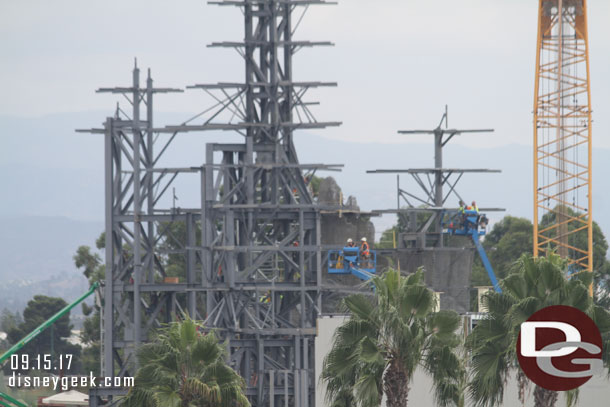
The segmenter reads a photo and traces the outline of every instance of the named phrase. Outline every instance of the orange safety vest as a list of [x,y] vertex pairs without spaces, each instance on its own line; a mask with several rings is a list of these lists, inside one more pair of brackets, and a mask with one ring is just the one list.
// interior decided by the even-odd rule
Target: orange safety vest
[[370,254],[369,250],[369,246],[367,242],[362,242],[361,249],[362,254],[366,256],[368,256]]

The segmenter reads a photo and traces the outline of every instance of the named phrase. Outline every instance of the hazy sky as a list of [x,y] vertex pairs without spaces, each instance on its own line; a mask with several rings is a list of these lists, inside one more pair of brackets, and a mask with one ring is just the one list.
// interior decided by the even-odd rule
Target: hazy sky
[[[532,135],[531,122],[538,0],[341,0],[337,6],[312,6],[297,34],[298,39],[331,40],[337,44],[334,48],[304,49],[298,53],[294,74],[297,80],[337,81],[339,86],[312,94],[323,104],[315,110],[319,120],[342,120],[343,126],[321,132],[328,137],[366,142],[395,142],[409,136],[395,135],[398,129],[435,126],[446,102],[450,107],[450,125],[466,127],[496,127],[495,135],[470,137],[457,142],[473,145],[531,144]],[[129,84],[133,58],[137,56],[141,68],[152,67],[156,85],[182,87],[190,84],[242,80],[243,63],[234,51],[205,47],[212,41],[242,39],[243,33],[241,14],[237,8],[208,5],[204,0],[163,1],[159,0],[101,1],[53,0],[0,0],[0,115],[39,116],[53,113],[113,109],[115,96],[94,94],[96,87]],[[595,146],[610,147],[610,2],[606,0],[589,0],[590,53]],[[209,103],[201,92],[191,90],[184,94],[156,98],[156,106],[161,112],[200,112]]]

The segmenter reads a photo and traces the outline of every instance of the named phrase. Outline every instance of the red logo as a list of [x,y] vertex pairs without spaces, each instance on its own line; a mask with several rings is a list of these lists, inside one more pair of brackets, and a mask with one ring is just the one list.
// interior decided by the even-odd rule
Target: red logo
[[603,369],[602,354],[602,340],[599,330],[591,318],[576,308],[567,306],[549,306],[534,313],[526,322],[522,323],[517,343],[517,354],[520,365],[523,371],[534,383],[546,389],[554,391],[565,391],[577,388],[585,383],[595,374],[601,373]]

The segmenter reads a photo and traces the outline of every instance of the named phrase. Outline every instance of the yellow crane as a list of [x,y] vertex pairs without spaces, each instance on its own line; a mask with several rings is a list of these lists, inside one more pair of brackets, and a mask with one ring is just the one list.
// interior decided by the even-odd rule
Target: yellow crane
[[[587,15],[587,0],[539,0],[539,7],[534,105],[534,256],[544,255],[548,250],[556,250],[559,255],[568,260],[571,273],[593,270],[592,214],[591,117]],[[594,292],[590,285],[590,296]]]

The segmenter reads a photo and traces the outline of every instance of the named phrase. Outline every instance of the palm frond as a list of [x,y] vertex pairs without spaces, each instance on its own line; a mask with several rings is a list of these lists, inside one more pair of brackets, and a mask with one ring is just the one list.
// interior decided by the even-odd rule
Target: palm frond
[[[352,406],[367,407],[378,407],[385,387],[388,397],[402,398],[417,366],[430,349],[444,347],[446,352],[453,352],[458,343],[455,331],[459,324],[459,316],[453,311],[433,312],[435,296],[423,283],[423,271],[419,270],[406,278],[393,269],[380,276],[375,276],[372,281],[376,289],[373,301],[361,296],[350,296],[342,302],[351,317],[336,330],[331,349],[324,360],[321,379],[327,386],[326,398],[329,404],[336,407]],[[445,370],[436,374],[439,391],[439,403],[449,399],[448,394],[455,395],[464,388],[464,382],[457,383]],[[384,376],[391,368],[397,375],[388,381]],[[427,365],[432,369],[443,370],[439,363]],[[458,360],[454,354],[452,361]]]
[[361,320],[370,321],[372,315],[375,309],[374,305],[369,298],[361,294],[354,294],[356,295],[351,295],[343,299],[344,304],[347,310],[352,314]]
[[130,406],[148,407],[167,406],[201,406],[243,407],[250,406],[244,393],[245,384],[243,379],[225,363],[224,357],[226,353],[225,345],[221,344],[213,331],[205,335],[198,333],[201,327],[187,317],[182,321],[166,325],[158,332],[153,341],[142,346],[138,351],[138,356],[141,367],[136,374],[134,387],[126,399]]
[[570,390],[565,392],[566,406],[567,407],[573,407],[577,405],[579,397],[579,390],[577,387],[576,389]]
[[358,401],[358,405],[361,407],[378,407],[380,403],[381,399],[381,395],[379,391],[379,384],[376,377],[372,375],[362,375],[359,379],[355,384],[355,396]]
[[433,293],[426,287],[422,285],[416,285],[414,286],[406,286],[404,292],[400,297],[398,305],[400,308],[401,317],[408,321],[411,318],[415,317],[419,318],[423,317],[432,311],[435,299]]

